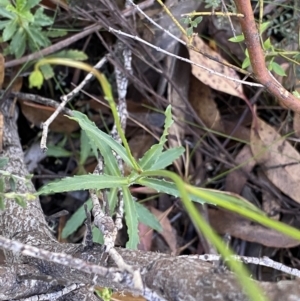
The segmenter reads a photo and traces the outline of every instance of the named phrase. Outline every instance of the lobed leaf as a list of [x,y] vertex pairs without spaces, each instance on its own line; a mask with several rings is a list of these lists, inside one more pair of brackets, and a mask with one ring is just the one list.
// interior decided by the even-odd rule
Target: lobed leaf
[[26,34],[23,28],[19,28],[16,33],[13,37],[10,44],[9,48],[11,53],[15,54],[16,58],[20,58],[25,52],[26,46]]
[[34,20],[33,24],[36,26],[41,27],[45,26],[49,26],[53,24],[53,19],[49,17],[43,12],[45,10],[41,7],[37,9],[34,15]]
[[16,32],[17,28],[17,22],[14,20],[10,20],[12,21],[9,21],[6,25],[5,29],[3,30],[2,37],[4,42],[5,42],[11,39]]

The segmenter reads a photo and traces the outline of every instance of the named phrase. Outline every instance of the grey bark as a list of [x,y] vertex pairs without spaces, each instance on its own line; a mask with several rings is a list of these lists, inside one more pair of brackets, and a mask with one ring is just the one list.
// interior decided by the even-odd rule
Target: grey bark
[[[217,273],[211,264],[193,259],[175,257],[164,254],[118,249],[126,262],[131,265],[140,268],[145,285],[155,291],[167,300],[195,300],[199,301],[222,300],[231,300],[238,301],[247,300],[236,280],[234,274],[230,272]],[[92,284],[93,276],[86,273],[50,262],[30,257],[26,257],[4,250],[6,258],[5,262],[0,263],[0,300],[7,300],[23,298],[57,291],[64,286],[74,283]],[[21,207],[11,200],[5,200],[5,210],[0,212],[0,235],[30,245],[45,249],[49,251],[70,254],[75,257],[104,265],[102,258],[103,252],[101,246],[95,245],[89,251],[81,245],[71,244],[61,244],[56,241],[46,223],[38,198],[33,201],[29,202],[26,208]],[[5,118],[3,144],[3,150],[0,157],[9,157],[9,162],[4,168],[11,173],[23,177],[28,174],[23,158],[23,152],[19,140],[16,123],[16,118],[9,118],[10,101],[6,100],[0,107],[1,112]],[[299,281],[281,281],[277,283],[260,283],[270,300],[300,300],[300,290]],[[109,278],[99,277],[96,281],[96,285],[122,290],[128,288],[114,282]],[[86,295],[86,300],[95,300],[94,297],[89,297],[86,288],[61,298],[59,300],[83,300],[81,296]],[[18,181],[16,188],[17,192],[35,192],[33,185],[27,187],[22,181]],[[57,281],[51,282],[42,281],[43,277],[50,276]],[[114,267],[114,263],[109,260],[105,263],[107,267]]]

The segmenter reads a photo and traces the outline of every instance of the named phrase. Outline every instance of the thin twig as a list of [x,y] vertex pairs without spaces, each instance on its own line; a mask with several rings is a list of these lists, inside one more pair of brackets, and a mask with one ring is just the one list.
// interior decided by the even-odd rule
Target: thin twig
[[246,71],[236,66],[224,61],[220,61],[216,58],[202,51],[202,50],[195,47],[191,44],[189,44],[184,41],[173,34],[168,30],[164,28],[150,17],[141,9],[140,5],[135,4],[132,0],[128,0],[134,8],[135,8],[152,24],[157,28],[161,30],[178,42],[190,49],[195,51],[216,62],[233,69],[239,72],[248,75],[250,74]]
[[[81,83],[73,90],[68,94],[61,97],[62,102],[61,102],[53,113],[42,125],[42,131],[41,144],[41,149],[44,151],[48,150],[47,149],[47,140],[48,130],[50,125],[61,111],[65,108],[66,104],[77,94],[78,94],[81,89],[86,85],[93,76],[92,73],[88,73],[87,75]],[[94,69],[98,69],[102,67],[103,65],[107,60],[104,56],[94,67]],[[72,115],[71,110],[70,112],[69,111],[71,117]]]
[[78,33],[70,37],[50,46],[26,56],[22,57],[22,58],[9,61],[4,64],[5,68],[14,67],[33,60],[36,60],[45,56],[49,55],[62,49],[89,35],[94,32],[100,30],[102,26],[98,24],[95,24],[82,30]]
[[[225,259],[225,262],[229,260],[235,260],[248,264],[254,264],[264,266],[266,266],[297,277],[300,277],[300,270],[298,269],[292,268],[275,261],[266,256],[264,256],[261,258],[255,257],[251,257],[235,255]],[[184,257],[194,259],[199,259],[205,261],[218,261],[222,258],[221,257],[220,255],[210,254],[206,254],[202,255],[191,255],[193,256],[188,255],[178,256],[180,257]]]
[[[69,93],[60,97],[62,101],[67,101],[67,102],[74,98],[82,89],[94,76],[92,73],[88,73],[82,82],[74,89]],[[105,57],[104,57],[92,68],[99,69],[107,62],[107,58]]]
[[[62,297],[63,296],[68,294],[85,286],[87,285],[83,284],[73,284],[68,286],[67,286],[59,291],[52,293],[45,294],[33,296],[28,298],[20,299],[14,301],[34,301],[52,300],[56,300]],[[15,300],[11,300],[13,301]]]
[[192,61],[183,57],[176,55],[167,51],[148,42],[144,40],[137,36],[134,36],[130,34],[128,34],[120,30],[117,30],[111,27],[109,27],[109,31],[115,33],[115,34],[124,36],[138,41],[158,51],[183,61],[196,66],[205,70],[212,74],[219,76],[238,83],[247,85],[251,86],[262,87],[262,85],[261,84],[253,83],[241,80],[227,76],[221,73],[217,72],[199,64]]

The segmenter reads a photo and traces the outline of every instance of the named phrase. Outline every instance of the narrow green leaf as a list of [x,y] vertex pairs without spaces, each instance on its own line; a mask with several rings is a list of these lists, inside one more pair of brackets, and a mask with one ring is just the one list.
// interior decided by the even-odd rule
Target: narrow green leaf
[[192,26],[186,29],[186,34],[189,38],[190,37],[193,35],[193,27]]
[[110,211],[110,215],[112,216],[115,210],[117,203],[118,199],[117,196],[119,188],[111,188],[109,191],[108,196],[108,200]]
[[40,46],[41,47],[46,47],[51,45],[51,43],[50,41],[41,29],[41,27],[32,27],[31,25],[27,31],[28,36],[29,40],[29,45],[32,51],[33,50],[38,50]]
[[5,208],[4,202],[4,198],[3,195],[0,194],[0,210],[4,210]]
[[292,92],[292,93],[295,97],[300,98],[300,93],[299,92],[295,90],[295,91]]
[[14,192],[16,191],[16,181],[12,175],[9,179],[10,190]]
[[140,222],[159,232],[162,231],[162,228],[159,222],[155,216],[144,206],[141,204],[137,202],[134,202],[138,216],[139,222]]
[[81,130],[80,139],[80,157],[79,164],[83,165],[86,161],[90,154],[91,150],[90,140],[85,131]]
[[69,191],[74,191],[90,189],[96,189],[98,190],[108,188],[118,187],[128,185],[128,181],[126,178],[122,177],[106,175],[79,175],[81,176],[67,177],[61,180],[50,183],[44,186],[38,191],[38,195],[44,194],[48,194],[64,192]]
[[190,18],[188,17],[184,17],[186,18],[182,18],[181,21],[181,22],[185,24],[189,24],[190,22]]
[[154,164],[158,159],[161,154],[162,153],[164,144],[167,142],[168,129],[169,129],[173,122],[172,117],[171,106],[169,105],[166,110],[165,113],[166,118],[165,120],[164,131],[160,139],[159,143],[152,146],[144,155],[139,161],[141,168],[145,170],[149,170]]
[[18,205],[19,205],[24,208],[25,208],[27,204],[26,205],[26,200],[21,196],[20,195],[16,195],[14,199]]
[[24,10],[29,10],[37,5],[42,0],[26,0],[26,2],[25,0],[26,4],[24,8]]
[[10,4],[11,4],[9,0],[0,0],[0,6],[5,6],[5,7]]
[[272,49],[272,46],[270,38],[268,38],[265,42],[264,40],[263,47],[264,45],[264,50],[267,50]]
[[[189,194],[189,198],[194,201],[202,204],[206,203],[214,205],[212,201],[213,199],[217,200],[221,200],[224,205],[223,208],[226,208],[226,203],[234,204],[237,208],[240,207],[246,208],[257,213],[263,214],[261,210],[256,207],[245,199],[239,196],[220,191],[209,189],[199,188],[197,189],[203,193],[201,193],[202,197],[193,194]],[[175,184],[168,181],[150,178],[141,178],[136,181],[138,184],[149,187],[156,190],[158,192],[166,193],[172,195],[176,197],[180,196],[179,192]],[[207,195],[207,197],[204,196]]]
[[17,29],[17,22],[15,20],[11,20],[6,26],[4,30],[3,29],[2,38],[4,42],[5,42],[11,39],[12,37],[15,33]]
[[179,192],[175,184],[171,182],[164,180],[157,179],[151,178],[141,178],[136,181],[137,184],[151,188],[155,190],[159,193],[166,193],[170,195],[172,195],[176,197],[179,197]]
[[[72,111],[74,116],[69,118],[77,121],[82,129],[83,129],[92,141],[92,143],[96,143],[97,147],[100,151],[108,151],[106,145],[113,149],[124,161],[128,165],[133,168],[133,166],[130,160],[127,155],[125,148],[114,140],[111,136],[101,131],[94,123],[90,121],[86,115],[81,113],[77,111]],[[105,155],[109,156],[109,158],[105,164],[110,164],[112,169],[115,172],[117,172],[116,168],[117,168],[115,163],[115,158],[111,157],[109,152],[106,154],[101,153],[105,159]]]
[[92,230],[93,242],[96,243],[103,245],[104,244],[104,240],[103,235],[100,230],[96,227],[93,227]]
[[48,64],[46,64],[41,66],[40,65],[40,70],[42,73],[45,80],[47,80],[54,77],[55,74],[54,73],[52,66]]
[[261,35],[269,26],[272,22],[270,21],[266,21],[268,22],[261,23],[260,26],[259,31]]
[[1,158],[0,159],[0,170],[2,168],[8,163],[9,159],[7,157],[3,157]]
[[156,170],[163,169],[170,165],[185,152],[185,149],[182,147],[178,147],[170,149],[169,149],[162,153],[152,167],[149,169],[147,170]]
[[[79,207],[75,212],[68,220],[62,232],[62,238],[64,239],[66,238],[75,232],[84,222],[86,218],[85,210],[84,209],[84,205],[83,205]],[[92,203],[91,199],[90,199],[85,202],[85,203],[87,206],[88,211],[90,211],[92,208]]]
[[236,43],[241,42],[245,40],[245,39],[243,34],[239,35],[238,35],[234,37],[232,37],[229,39],[227,40],[234,43]]
[[[3,30],[7,25],[8,24],[12,21],[9,20],[3,20],[5,21],[0,21],[0,30]],[[1,7],[0,9],[1,11]]]
[[15,14],[7,10],[6,7],[0,7],[0,16],[4,17],[5,18],[11,19],[15,19]]
[[193,21],[198,25],[200,24],[200,23],[203,19],[203,17],[201,16],[196,17]]
[[245,69],[250,66],[251,62],[250,64],[250,60],[249,57],[246,57],[242,64],[242,69]]
[[55,56],[53,57],[57,57],[71,59],[81,61],[86,60],[88,58],[86,54],[82,51],[71,49],[69,50],[64,50],[59,52],[53,55]]
[[61,157],[68,157],[72,156],[72,152],[68,151],[65,149],[59,146],[49,145],[47,151],[47,156],[50,156],[58,158]]
[[3,193],[4,193],[4,186],[5,182],[4,184],[4,178],[0,178],[0,194]]
[[25,53],[26,45],[26,34],[23,28],[21,26],[17,31],[16,33],[11,40],[9,48],[10,48],[10,52],[14,54],[17,57],[15,58],[19,58]]
[[66,35],[67,35],[68,31],[61,29],[56,29],[50,28],[52,29],[48,29],[48,31],[44,32],[48,38],[55,38],[62,37]]
[[271,65],[272,66],[272,70],[277,74],[280,76],[286,76],[286,74],[283,68],[277,63],[273,61]]
[[134,202],[134,201],[128,187],[122,187],[123,193],[124,202],[125,220],[126,222],[129,239],[129,240],[126,245],[126,248],[131,249],[137,249],[138,243],[139,243],[138,226],[138,216]]

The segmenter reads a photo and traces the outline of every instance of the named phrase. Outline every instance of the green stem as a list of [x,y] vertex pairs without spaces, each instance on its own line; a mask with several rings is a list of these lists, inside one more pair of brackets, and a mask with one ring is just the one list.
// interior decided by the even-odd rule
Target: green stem
[[[235,254],[224,244],[224,243],[207,223],[204,219],[199,213],[193,202],[189,199],[187,190],[186,185],[178,175],[172,172],[163,170],[157,170],[155,171],[145,171],[141,173],[141,177],[160,177],[169,178],[174,181],[177,187],[179,192],[182,199],[183,204],[185,208],[192,220],[194,224],[209,241],[216,247],[218,251],[225,259]],[[237,279],[248,295],[252,301],[267,300],[264,296],[261,290],[250,278],[249,273],[243,264],[237,261],[233,260],[229,260],[228,264],[233,271],[238,275]]]
[[240,215],[250,219],[262,225],[273,229],[277,231],[300,241],[300,231],[286,224],[273,220],[254,211],[252,211],[244,207],[240,206],[239,207],[235,204],[221,200],[209,193],[209,191],[203,190],[188,184],[184,183],[185,189],[190,193],[208,202],[236,213]]

